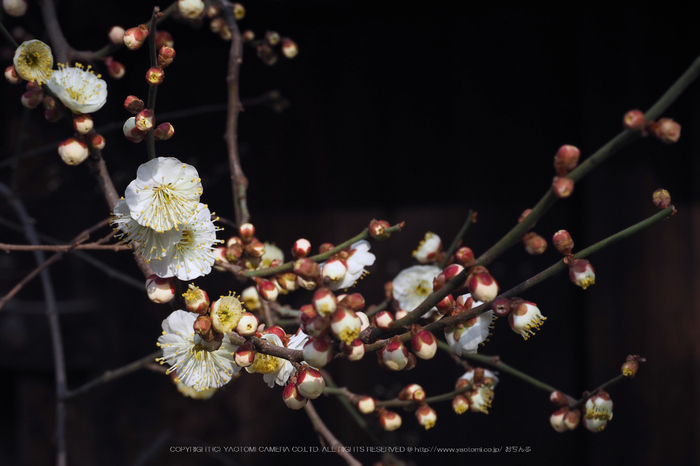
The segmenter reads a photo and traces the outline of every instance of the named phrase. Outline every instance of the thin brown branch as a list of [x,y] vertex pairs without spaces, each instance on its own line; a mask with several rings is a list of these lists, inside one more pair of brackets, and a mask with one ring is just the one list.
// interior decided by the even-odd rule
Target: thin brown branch
[[15,251],[39,251],[62,252],[69,252],[73,250],[105,250],[117,252],[119,251],[132,250],[129,246],[121,244],[99,244],[96,242],[83,244],[49,245],[30,245],[10,244],[0,243],[0,249],[6,252]]
[[345,460],[347,464],[355,466],[361,466],[361,463],[352,456],[349,451],[347,451],[342,443],[335,437],[322,420],[309,400],[304,406],[304,408],[316,432],[323,437],[330,447],[334,451]]
[[240,31],[234,16],[232,5],[228,0],[217,0],[226,23],[232,34],[227,80],[228,86],[228,102],[225,138],[227,145],[236,221],[238,225],[248,222],[250,217],[247,201],[247,193],[248,181],[242,169],[240,162],[240,157],[237,139],[238,121],[239,114],[243,109],[239,95],[239,87],[240,67],[243,57],[243,46]]

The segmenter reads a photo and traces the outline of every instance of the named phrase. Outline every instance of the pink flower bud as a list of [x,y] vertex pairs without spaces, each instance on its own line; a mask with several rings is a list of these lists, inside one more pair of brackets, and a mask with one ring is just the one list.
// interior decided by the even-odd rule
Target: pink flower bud
[[205,6],[204,2],[201,0],[178,0],[177,5],[178,10],[181,15],[185,18],[195,20],[200,18],[203,14]]
[[509,316],[509,322],[512,329],[515,332],[522,335],[525,340],[529,339],[534,334],[535,330],[539,329],[546,319],[537,307],[535,303],[525,301],[521,301],[520,303],[513,307]]
[[659,140],[667,144],[675,143],[679,140],[681,131],[681,125],[669,118],[663,118],[656,122],[651,124],[649,128],[651,133]]
[[124,27],[117,26],[113,26],[108,33],[108,37],[110,42],[115,45],[119,45],[123,44],[123,40],[125,33]]
[[564,422],[564,420],[569,411],[569,407],[561,407],[550,416],[550,423],[556,432],[562,433],[568,431],[568,426]]
[[452,405],[453,409],[456,414],[462,414],[469,410],[469,402],[467,398],[462,394],[458,394],[453,398]]
[[283,38],[281,48],[283,54],[286,58],[291,59],[295,57],[298,53],[298,46],[294,41],[289,38]]
[[341,342],[340,347],[343,352],[347,355],[348,360],[353,361],[357,361],[363,358],[365,351],[365,347],[363,342],[358,338],[347,344],[345,342]]
[[158,85],[162,83],[164,79],[164,71],[156,67],[150,67],[145,76],[146,81],[151,85]]
[[388,331],[391,327],[394,321],[394,316],[389,311],[383,310],[373,316],[373,319],[376,326],[377,327],[384,331]]
[[82,114],[74,116],[73,121],[73,126],[76,131],[81,134],[86,134],[90,132],[93,128],[93,121],[91,116],[86,114]]
[[290,409],[297,410],[303,408],[309,399],[301,395],[297,387],[293,382],[284,387],[286,388],[283,391],[283,399],[285,403]]
[[436,413],[430,406],[426,405],[421,405],[415,412],[416,417],[420,425],[424,427],[427,430],[435,426],[436,421],[437,417]]
[[532,255],[539,255],[545,252],[547,247],[547,243],[545,239],[537,233],[533,232],[528,232],[522,236],[522,241],[525,246],[527,252]]
[[565,230],[558,230],[553,236],[552,241],[556,249],[561,253],[565,255],[570,255],[574,246],[574,243],[570,234]]
[[621,368],[621,373],[626,377],[634,378],[638,370],[640,360],[644,363],[644,359],[639,357],[638,355],[629,355],[626,359]]
[[595,272],[590,262],[585,259],[575,259],[569,263],[569,274],[571,281],[585,290],[591,285],[595,284]]
[[293,269],[294,273],[306,280],[311,280],[315,278],[320,272],[320,268],[318,264],[312,260],[307,258],[303,258],[295,261]]
[[234,363],[240,367],[248,367],[254,363],[256,353],[254,344],[251,340],[247,340],[244,344],[238,347],[234,353]]
[[89,156],[89,151],[86,144],[82,141],[73,138],[69,138],[61,143],[58,148],[58,152],[63,162],[69,165],[77,165],[83,162]]
[[577,147],[569,145],[562,145],[554,156],[554,167],[557,174],[561,177],[565,176],[577,166],[580,156],[580,151]]
[[665,209],[671,205],[671,198],[670,194],[667,190],[663,189],[658,189],[654,191],[652,198],[654,205],[661,209]]
[[202,315],[206,314],[209,310],[210,301],[207,292],[190,283],[187,291],[182,295],[185,301],[187,311],[190,312]]
[[646,120],[643,112],[637,109],[631,110],[626,113],[623,118],[623,126],[627,129],[633,131],[639,131],[643,130],[646,126]]
[[44,91],[40,88],[36,88],[27,91],[21,95],[21,104],[25,107],[29,109],[33,109],[37,107],[42,101],[44,96]]
[[565,177],[554,177],[552,184],[552,189],[555,195],[559,198],[564,198],[569,197],[573,193],[574,187],[574,182],[571,178]]
[[372,397],[366,396],[361,396],[357,401],[357,406],[359,411],[364,414],[369,414],[375,411],[376,407],[375,401]]
[[205,316],[200,315],[196,319],[193,324],[193,331],[206,341],[213,341],[214,337],[212,330],[212,320],[209,316]]
[[61,111],[57,108],[51,108],[53,109],[49,109],[45,110],[44,115],[45,119],[49,122],[56,122],[62,119],[64,116],[63,112]]
[[342,304],[356,312],[364,311],[365,306],[365,300],[363,296],[359,293],[353,293],[342,298],[341,302]]
[[405,371],[409,371],[413,369],[414,369],[417,364],[417,360],[414,354],[412,353],[408,353],[408,360],[407,364],[404,369]]
[[329,289],[324,287],[317,290],[314,294],[312,300],[312,304],[317,313],[324,316],[330,316],[337,308],[337,299],[334,293]]
[[[368,229],[370,236],[379,241],[383,241],[389,238],[390,234],[385,231],[391,226],[387,221],[383,220],[379,220],[373,219],[370,223]],[[284,54],[284,47],[283,52]]]
[[174,47],[174,41],[172,35],[168,32],[164,30],[157,30],[155,36],[155,41],[156,49],[159,49],[164,46],[170,47]]
[[395,339],[380,351],[382,362],[387,369],[396,371],[403,370],[406,366],[408,362],[408,351],[400,340]]
[[437,303],[436,307],[438,311],[441,315],[445,315],[451,312],[455,307],[455,301],[454,297],[450,294],[444,298],[438,303]]
[[569,402],[569,400],[563,392],[556,390],[550,393],[550,401],[556,405],[563,406],[568,406]]
[[163,45],[159,50],[157,61],[159,68],[164,68],[170,65],[173,61],[176,55],[175,49],[172,47]]
[[273,334],[277,336],[283,341],[285,341],[287,337],[285,332],[284,329],[277,325],[275,325],[266,329],[263,333],[266,334]]
[[152,302],[159,303],[166,303],[171,301],[175,295],[175,287],[173,278],[162,278],[152,273],[147,279],[145,285],[148,297]]
[[475,262],[475,258],[473,252],[470,248],[466,247],[460,247],[455,253],[455,260],[460,264],[465,267],[471,267]]
[[379,422],[383,429],[387,431],[392,431],[397,429],[401,426],[402,422],[401,417],[397,413],[383,409],[380,414]]
[[22,78],[18,75],[14,65],[11,65],[6,68],[5,73],[5,77],[8,82],[12,84],[17,84],[23,82]]
[[330,329],[330,318],[320,315],[316,315],[316,316],[309,318],[306,322],[303,330],[309,335],[316,338],[320,338],[326,335]]
[[315,367],[320,368],[326,365],[332,360],[333,356],[332,348],[329,339],[327,338],[310,338],[304,345],[302,351],[306,362]]
[[308,367],[301,370],[297,380],[297,388],[300,394],[305,397],[311,399],[316,399],[322,394],[325,388],[325,381],[319,372]]
[[133,95],[129,95],[125,100],[123,105],[126,110],[135,115],[145,108],[145,105],[143,101],[137,97]]
[[240,335],[245,337],[255,335],[256,332],[259,325],[259,321],[257,317],[253,314],[247,311],[242,314],[235,331]]
[[259,294],[264,300],[269,301],[276,301],[279,293],[276,285],[270,281],[264,279],[260,279],[257,283],[257,290]]
[[98,134],[93,134],[89,136],[88,135],[88,139],[91,147],[94,149],[100,150],[104,148],[106,144],[106,140],[105,139],[102,135]]
[[359,336],[361,326],[362,322],[355,312],[349,309],[339,308],[332,314],[331,323],[331,331],[335,337],[339,340],[349,344]]
[[580,410],[576,409],[568,411],[564,418],[564,423],[569,430],[573,430],[579,425],[581,414]]
[[135,122],[135,117],[131,117],[126,120],[123,126],[123,133],[127,140],[136,143],[141,142],[145,136],[145,133],[138,129]]
[[124,64],[118,61],[110,59],[109,61],[105,60],[107,67],[108,74],[111,78],[116,79],[121,79],[125,74],[126,70]]
[[348,269],[345,261],[341,259],[337,258],[332,258],[324,264],[321,273],[325,283],[327,279],[331,284],[334,283],[342,282]]
[[410,384],[405,387],[399,392],[398,397],[400,400],[415,401],[420,402],[424,400],[426,396],[424,389],[420,385],[416,384]]
[[433,358],[437,349],[437,340],[431,332],[424,330],[422,330],[412,337],[411,346],[414,354],[418,357],[425,360]]
[[27,0],[3,0],[3,3],[2,3],[4,11],[10,16],[16,17],[20,17],[24,15],[28,7],[28,3]]
[[499,289],[497,282],[484,267],[475,267],[476,270],[472,271],[468,276],[467,283],[473,298],[478,301],[489,302],[493,300],[497,297]]
[[124,34],[122,40],[125,46],[131,50],[136,50],[140,48],[148,37],[148,25],[142,24],[137,27],[127,29]]
[[155,119],[153,111],[149,109],[142,109],[135,117],[135,124],[136,128],[145,133],[153,128],[155,121]]
[[300,237],[294,244],[291,251],[292,256],[296,259],[305,258],[310,252],[312,247],[310,242],[306,239]]
[[166,140],[171,138],[174,134],[174,128],[171,123],[165,122],[157,126],[154,131],[154,138],[157,140]]

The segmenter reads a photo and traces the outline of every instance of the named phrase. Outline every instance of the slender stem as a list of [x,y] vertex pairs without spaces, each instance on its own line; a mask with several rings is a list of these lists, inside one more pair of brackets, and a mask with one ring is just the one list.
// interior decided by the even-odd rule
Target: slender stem
[[[148,37],[150,62],[151,67],[157,67],[157,53],[155,40],[157,20],[161,9],[157,6],[154,7],[150,24]],[[154,129],[152,127],[146,134],[147,149],[148,159],[151,160],[156,157],[154,133]],[[155,108],[158,85],[149,85],[149,90],[146,107],[155,113]]]
[[322,436],[329,444],[332,449],[345,460],[348,465],[357,466],[361,466],[361,463],[358,461],[345,449],[343,444],[335,437],[322,420],[313,406],[312,401],[307,401],[304,408],[316,432]]
[[54,4],[54,0],[39,0],[40,9],[42,16],[51,44],[52,51],[56,62],[61,63],[68,64],[70,54],[72,49],[64,36],[59,23],[57,13]]
[[136,371],[137,370],[152,362],[158,357],[162,355],[162,350],[157,351],[126,365],[114,370],[109,370],[107,371],[99,377],[90,381],[74,390],[67,390],[62,400],[68,400],[85,393],[105,383],[109,382]]
[[240,32],[233,11],[231,3],[227,0],[218,0],[223,16],[232,35],[232,39],[230,51],[227,81],[228,85],[228,104],[225,137],[228,148],[229,165],[231,178],[236,221],[238,225],[248,222],[250,218],[247,201],[247,194],[248,180],[241,167],[237,136],[238,124],[238,117],[243,108],[239,96],[239,88],[240,68],[243,58],[243,47]]
[[444,268],[447,262],[451,256],[457,249],[461,243],[461,241],[471,225],[475,220],[476,215],[474,211],[470,209],[467,215],[467,219],[453,240],[449,248],[445,251],[445,255],[443,259],[440,264],[440,269]]
[[12,49],[16,49],[20,46],[19,45],[15,40],[10,33],[0,21],[0,35],[2,35],[5,40],[14,48]]
[[[465,357],[472,360],[477,361],[483,364],[487,364],[522,380],[535,387],[550,393],[559,390],[537,379],[502,362],[498,356],[488,356],[480,354],[467,354]],[[440,343],[446,344],[447,343],[439,342]]]
[[129,246],[121,244],[101,244],[95,243],[79,244],[75,245],[71,244],[59,245],[46,245],[42,244],[38,245],[10,244],[0,243],[0,249],[6,252],[15,251],[41,251],[68,252],[74,250],[107,250],[116,252],[121,251],[132,250]]

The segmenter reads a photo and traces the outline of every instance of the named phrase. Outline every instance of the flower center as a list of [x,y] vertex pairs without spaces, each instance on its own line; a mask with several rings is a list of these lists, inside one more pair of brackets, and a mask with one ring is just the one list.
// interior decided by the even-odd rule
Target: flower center
[[257,353],[255,357],[254,361],[251,367],[256,372],[264,374],[271,374],[277,372],[280,368],[281,364],[281,360],[279,358],[265,354]]
[[431,292],[432,294],[432,283],[431,283],[426,280],[421,280],[416,286],[413,291],[418,295],[422,297],[427,297]]

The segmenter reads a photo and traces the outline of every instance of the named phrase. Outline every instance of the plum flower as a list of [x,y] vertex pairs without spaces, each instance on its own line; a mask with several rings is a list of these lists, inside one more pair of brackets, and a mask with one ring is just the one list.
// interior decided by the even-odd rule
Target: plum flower
[[[281,386],[285,385],[294,371],[294,367],[289,360],[261,353],[257,353],[252,365],[245,368],[250,373],[262,373],[264,381],[272,388],[276,384]],[[287,347],[291,349],[302,349],[309,337],[299,329],[295,335],[290,338]],[[284,346],[280,338],[276,335],[272,333],[266,333],[261,337],[276,346]]]
[[176,372],[180,382],[196,391],[200,391],[223,386],[231,380],[232,375],[241,369],[233,363],[233,355],[237,347],[231,343],[227,335],[224,335],[220,347],[215,350],[207,349],[206,342],[198,335],[194,333],[193,325],[198,315],[181,310],[176,310],[165,319],[162,324],[163,333],[158,339],[157,345],[163,350],[163,357],[155,359],[161,363],[167,362],[170,366],[166,373]]
[[14,66],[17,73],[22,79],[40,84],[48,82],[52,75],[53,58],[51,48],[46,44],[38,40],[30,40],[22,43],[16,50],[13,59]]
[[107,95],[107,86],[106,82],[92,72],[89,65],[85,71],[80,63],[76,63],[75,67],[68,67],[59,63],[59,69],[53,72],[47,83],[50,90],[60,99],[63,104],[75,113],[92,113],[97,111],[106,103]]
[[342,280],[331,282],[329,288],[333,290],[346,289],[351,287],[356,284],[357,280],[361,279],[368,273],[364,267],[374,265],[376,256],[369,252],[370,244],[365,239],[351,245],[350,254],[346,260],[347,270]]
[[169,248],[165,254],[150,263],[154,273],[161,277],[171,277],[175,276],[182,281],[188,281],[209,274],[215,261],[213,248],[220,241],[216,239],[217,228],[211,220],[211,214],[207,206],[200,203],[192,216],[181,225],[179,233],[181,234],[179,241]]
[[[407,268],[400,272],[393,281],[393,298],[398,301],[399,305],[402,310],[410,311],[414,309],[424,301],[433,291],[433,279],[441,273],[441,268],[431,265],[419,265]],[[436,309],[433,308],[422,317],[427,317]]]
[[121,199],[113,209],[113,215],[112,224],[119,233],[115,236],[122,239],[123,244],[133,244],[137,245],[136,250],[143,258],[148,263],[153,259],[161,259],[174,246],[182,240],[182,232],[173,229],[162,233],[158,233],[153,229],[140,225],[131,217],[130,212],[125,200]]
[[[453,326],[445,329],[445,337],[448,344],[453,352],[460,356],[477,353],[478,346],[488,339],[490,329],[492,325],[494,316],[492,311],[488,311],[466,321],[461,324],[461,328]],[[483,303],[477,300],[472,306],[478,306]],[[466,301],[471,295],[467,294],[462,296]]]
[[438,254],[441,252],[442,248],[441,238],[437,235],[431,232],[427,232],[424,238],[420,243],[417,249],[413,252],[413,256],[419,263],[424,264],[432,263],[438,261]]
[[469,400],[470,408],[473,412],[480,412],[487,414],[491,407],[494,395],[494,389],[499,381],[495,373],[488,370],[483,370],[483,377],[474,382],[475,370],[473,369],[459,378],[474,384],[474,390],[466,394]]
[[198,209],[200,197],[202,193],[201,180],[196,169],[192,166],[181,162],[177,158],[165,157],[159,157],[142,164],[137,171],[137,178],[130,183],[126,189],[125,199],[130,211],[131,215],[139,224],[153,229],[160,233],[174,228],[177,230],[179,225],[190,220],[193,213]]

